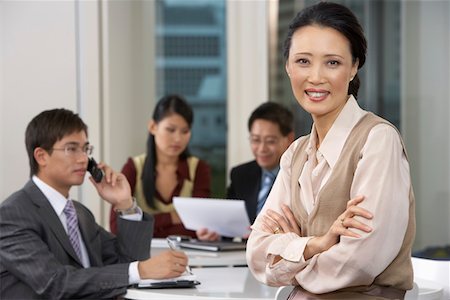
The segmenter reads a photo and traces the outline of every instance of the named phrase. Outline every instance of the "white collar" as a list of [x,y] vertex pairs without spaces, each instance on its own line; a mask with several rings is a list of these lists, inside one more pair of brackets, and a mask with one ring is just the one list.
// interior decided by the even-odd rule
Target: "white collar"
[[65,207],[68,200],[67,198],[66,198],[60,193],[35,175],[33,175],[32,179],[33,181],[42,192],[50,203],[53,208],[59,217],[63,211]]
[[[344,145],[351,131],[357,123],[367,112],[360,108],[355,98],[351,94],[349,98],[322,142],[318,150],[323,156],[325,158],[331,169],[333,169],[342,151]],[[313,145],[316,145],[316,132],[314,124],[313,124],[308,144],[306,150],[309,157],[313,150]]]

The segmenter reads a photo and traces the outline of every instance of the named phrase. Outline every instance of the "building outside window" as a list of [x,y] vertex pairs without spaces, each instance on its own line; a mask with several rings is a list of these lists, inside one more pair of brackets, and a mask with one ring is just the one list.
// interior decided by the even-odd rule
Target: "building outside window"
[[212,197],[225,197],[226,161],[226,92],[227,88],[226,59],[226,47],[225,0],[199,0],[195,1],[173,0],[157,0],[156,5],[156,46],[156,80],[157,98],[161,98],[163,95],[175,93],[184,96],[194,109],[194,121],[192,129],[192,136],[189,148],[191,153],[208,162],[212,170]]

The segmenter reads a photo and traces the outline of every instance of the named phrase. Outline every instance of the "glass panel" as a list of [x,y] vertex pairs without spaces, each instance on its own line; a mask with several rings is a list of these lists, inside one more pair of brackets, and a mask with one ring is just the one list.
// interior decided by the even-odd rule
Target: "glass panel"
[[208,162],[212,170],[212,197],[225,197],[226,167],[226,46],[225,0],[199,0],[195,1],[175,0],[160,0],[156,2],[157,10],[156,41],[157,48],[156,63],[157,97],[159,98],[166,94],[175,93],[183,95],[192,106],[194,111],[194,119],[191,142],[189,146],[191,153]]

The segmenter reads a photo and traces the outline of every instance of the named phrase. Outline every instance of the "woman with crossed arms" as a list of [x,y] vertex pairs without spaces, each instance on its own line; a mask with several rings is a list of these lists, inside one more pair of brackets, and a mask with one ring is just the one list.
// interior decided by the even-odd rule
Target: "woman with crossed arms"
[[284,50],[286,72],[289,76],[294,96],[301,107],[310,113],[314,122],[310,134],[294,141],[280,160],[280,171],[265,205],[255,221],[247,245],[247,259],[249,267],[258,280],[272,286],[296,285],[289,299],[318,298],[317,294],[323,294],[326,298],[365,299],[403,299],[405,291],[413,287],[413,273],[411,259],[411,249],[415,233],[414,200],[405,148],[398,131],[393,125],[379,117],[360,108],[357,102],[359,83],[358,70],[364,65],[367,45],[361,26],[352,12],[342,5],[323,2],[302,10],[290,24]]

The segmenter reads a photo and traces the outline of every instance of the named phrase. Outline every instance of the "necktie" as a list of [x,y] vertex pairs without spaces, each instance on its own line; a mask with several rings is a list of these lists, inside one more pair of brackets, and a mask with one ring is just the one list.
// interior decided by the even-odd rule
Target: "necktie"
[[265,202],[273,184],[275,177],[273,174],[268,172],[264,172],[263,177],[261,188],[258,195],[257,210],[257,215],[260,212]]
[[76,253],[80,260],[81,262],[82,258],[80,240],[79,234],[78,223],[76,212],[75,208],[72,201],[68,200],[65,207],[63,211],[66,216],[66,218],[68,234],[69,239]]

